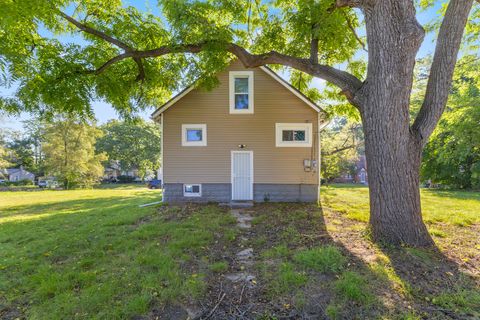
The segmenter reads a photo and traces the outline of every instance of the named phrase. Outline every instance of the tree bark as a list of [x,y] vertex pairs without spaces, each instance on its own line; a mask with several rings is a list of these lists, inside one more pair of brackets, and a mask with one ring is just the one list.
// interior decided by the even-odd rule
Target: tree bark
[[421,145],[410,132],[409,121],[409,108],[415,57],[424,37],[424,30],[416,20],[414,4],[410,1],[377,1],[373,8],[364,8],[369,52],[369,60],[367,78],[361,91],[363,98],[361,112],[365,134],[365,148],[369,175],[368,180],[370,191],[370,223],[374,239],[392,244],[406,244],[412,246],[431,246],[433,242],[422,220],[419,189],[419,171],[422,149]]

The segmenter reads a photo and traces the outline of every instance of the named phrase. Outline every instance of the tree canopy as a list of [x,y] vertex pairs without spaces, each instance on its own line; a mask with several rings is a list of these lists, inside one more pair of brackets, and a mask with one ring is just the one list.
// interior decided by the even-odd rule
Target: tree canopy
[[333,124],[323,130],[321,134],[321,176],[326,182],[330,182],[334,179],[339,177],[343,174],[350,173],[353,177],[356,172],[356,164],[361,154],[364,154],[364,146],[362,129],[360,124],[352,121],[348,122],[346,118],[339,118],[334,120]]
[[479,75],[480,61],[478,57],[472,56],[465,56],[460,61],[457,67],[450,96],[446,110],[424,151],[424,157],[422,165],[422,179],[430,180],[434,183],[440,183],[447,186],[459,188],[480,188],[480,132],[479,128],[480,120],[480,79]]
[[96,153],[95,146],[96,138],[100,136],[102,132],[92,124],[85,123],[67,116],[57,116],[54,122],[46,124],[45,137],[43,148],[45,155],[45,165],[47,174],[55,177],[62,182],[64,188],[69,189],[75,187],[88,187],[97,182],[103,174],[103,165],[100,163],[106,159],[106,155],[102,153]]
[[[353,30],[360,24],[356,13],[348,8],[334,9],[334,1],[297,1],[285,0],[272,2],[235,0],[223,1],[158,1],[159,10],[154,13],[141,11],[120,1],[89,1],[39,0],[34,3],[23,0],[3,3],[0,24],[0,63],[3,86],[20,84],[13,97],[2,97],[2,108],[11,111],[38,111],[44,113],[53,113],[60,110],[89,115],[92,111],[90,105],[91,99],[101,99],[111,103],[122,114],[127,115],[134,111],[164,102],[172,93],[201,77],[199,84],[208,88],[216,84],[215,73],[223,68],[236,55],[256,59],[268,58],[275,65],[275,56],[257,57],[251,54],[278,51],[275,55],[303,57],[308,60],[310,56],[323,66],[319,70],[327,75],[341,72],[326,66],[347,62],[347,68],[360,75],[364,69],[354,58],[355,51],[363,44]],[[312,77],[305,75],[304,80],[308,83]]]
[[96,145],[98,152],[103,152],[107,155],[110,162],[114,161],[118,161],[122,170],[127,171],[133,169],[139,169],[142,179],[148,171],[153,171],[158,169],[160,165],[161,147],[161,133],[158,125],[140,120],[133,122],[117,121],[113,120],[102,126],[101,129],[105,134],[97,140]]

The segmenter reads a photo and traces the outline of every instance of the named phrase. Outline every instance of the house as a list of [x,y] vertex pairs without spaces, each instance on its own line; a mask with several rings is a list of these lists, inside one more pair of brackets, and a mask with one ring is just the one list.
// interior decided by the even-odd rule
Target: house
[[29,180],[33,182],[35,178],[34,174],[26,170],[22,167],[18,168],[16,168],[4,169],[2,170],[0,175],[4,177],[7,180],[11,182],[16,182],[24,180]]
[[319,132],[325,123],[323,110],[267,67],[247,69],[237,60],[217,76],[220,84],[210,92],[190,86],[155,111],[151,117],[162,126],[162,154],[164,193],[164,201],[169,202],[195,201],[199,202],[264,201],[291,201],[314,202],[318,200],[319,188],[319,157],[320,153]]
[[[131,182],[132,181],[140,181],[142,180],[140,176],[140,170],[136,167],[125,170],[121,169],[120,161],[115,160],[111,161],[105,166],[104,171],[103,180],[112,182],[115,181],[120,181],[122,182],[127,181]],[[155,178],[155,172],[148,173],[144,178],[146,180],[150,180]]]
[[368,184],[368,176],[367,169],[366,156],[364,155],[360,155],[358,160],[356,164],[356,168],[355,181],[357,183]]
[[333,179],[333,183],[357,183],[368,184],[368,177],[366,159],[365,155],[360,155],[354,164],[354,172],[350,172],[352,171],[342,173],[340,176]]

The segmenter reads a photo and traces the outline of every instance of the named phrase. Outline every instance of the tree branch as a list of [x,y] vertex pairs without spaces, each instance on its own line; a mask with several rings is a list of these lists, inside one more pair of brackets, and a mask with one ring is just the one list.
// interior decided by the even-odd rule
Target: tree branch
[[440,28],[425,96],[422,106],[412,126],[411,130],[415,138],[424,145],[436,126],[445,108],[452,82],[453,75],[464,30],[468,19],[469,13],[473,5],[473,0],[451,0],[447,8],[442,24]]
[[79,29],[85,32],[100,38],[110,43],[115,45],[120,48],[125,49],[123,50],[128,51],[132,50],[132,48],[123,42],[104,33],[104,32],[94,29],[90,27],[85,24],[78,21],[72,17],[59,10],[58,11],[59,15],[61,16],[74,25]]
[[358,35],[352,23],[349,18],[346,14],[344,14],[347,24],[349,28],[358,42],[361,46],[364,51],[368,53],[368,51],[364,42]]
[[262,54],[251,54],[245,49],[235,44],[230,44],[227,50],[239,58],[239,59],[245,66],[250,68],[257,67],[269,64],[277,64],[290,67],[325,80],[339,87],[353,105],[360,107],[355,95],[357,91],[361,88],[363,83],[353,75],[347,72],[325,65],[312,63],[309,59],[304,59],[287,55],[274,51]]
[[311,39],[310,48],[310,58],[311,62],[315,64],[318,63],[318,49],[319,39],[315,38],[313,38]]
[[347,150],[356,148],[364,144],[363,140],[362,142],[359,143],[341,147],[342,148],[337,148],[334,150],[330,152],[327,152],[323,153],[322,151],[322,156],[330,156]]
[[339,87],[351,103],[358,108],[360,108],[360,103],[355,94],[362,87],[362,82],[352,74],[326,65],[315,63],[310,60],[287,55],[274,51],[261,54],[252,54],[244,48],[233,43],[205,42],[190,44],[184,44],[166,45],[150,50],[136,50],[123,42],[101,31],[94,29],[59,11],[59,14],[68,21],[84,32],[98,37],[120,48],[125,50],[125,52],[114,57],[106,62],[96,70],[87,70],[86,73],[100,74],[110,66],[118,62],[127,58],[133,58],[137,64],[139,69],[137,80],[143,80],[145,76],[142,59],[161,56],[174,53],[198,53],[207,49],[214,43],[215,47],[222,46],[229,52],[233,54],[248,68],[260,67],[269,64],[277,64],[290,67],[325,80]]

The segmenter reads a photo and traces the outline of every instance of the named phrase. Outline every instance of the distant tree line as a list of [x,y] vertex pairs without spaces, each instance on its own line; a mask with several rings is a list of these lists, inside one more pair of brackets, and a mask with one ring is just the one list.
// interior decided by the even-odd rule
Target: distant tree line
[[58,115],[49,119],[36,118],[24,122],[24,130],[20,132],[0,132],[0,168],[21,167],[33,173],[38,177],[54,177],[64,188],[89,187],[100,181],[104,174],[104,168],[110,165],[113,160],[120,164],[120,170],[127,171],[136,168],[142,178],[149,172],[157,170],[160,165],[160,130],[158,126],[152,123],[137,119],[128,121],[112,121],[98,127],[95,121],[67,115]]

